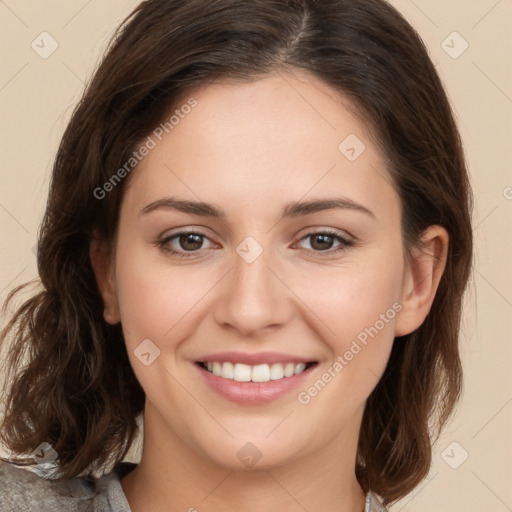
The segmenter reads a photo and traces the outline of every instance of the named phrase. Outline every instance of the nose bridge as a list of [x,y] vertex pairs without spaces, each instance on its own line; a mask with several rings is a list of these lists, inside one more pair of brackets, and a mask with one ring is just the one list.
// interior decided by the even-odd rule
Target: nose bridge
[[263,243],[252,237],[246,237],[235,249],[233,260],[234,269],[228,275],[221,294],[217,299],[217,306],[215,310],[215,319],[221,324],[230,325],[245,335],[272,326],[286,322],[290,311],[288,289],[274,273],[278,266],[272,257],[273,252],[270,247],[263,247]]

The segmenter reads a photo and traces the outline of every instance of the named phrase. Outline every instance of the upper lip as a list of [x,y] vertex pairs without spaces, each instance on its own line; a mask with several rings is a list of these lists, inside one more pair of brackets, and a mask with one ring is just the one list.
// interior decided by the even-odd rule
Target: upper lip
[[316,362],[315,358],[308,358],[300,357],[295,355],[275,352],[268,352],[250,353],[230,351],[231,352],[222,352],[206,355],[197,359],[197,362],[226,362],[239,363],[253,366],[261,364],[288,363],[295,363],[293,364]]

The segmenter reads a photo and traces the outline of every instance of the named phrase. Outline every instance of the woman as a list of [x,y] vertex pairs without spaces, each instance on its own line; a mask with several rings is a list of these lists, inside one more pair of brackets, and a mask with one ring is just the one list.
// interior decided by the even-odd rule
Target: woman
[[[44,503],[42,510],[290,510],[380,511],[415,488],[429,472],[432,441],[446,422],[462,389],[458,339],[462,300],[472,262],[471,195],[462,146],[446,94],[419,36],[394,8],[380,0],[246,0],[150,0],[142,3],[120,28],[66,129],[54,166],[48,204],[37,250],[42,289],[19,309],[1,336],[14,335],[7,363],[10,374],[1,438],[14,457],[0,465],[3,511],[13,503]],[[144,421],[143,453],[139,465],[121,462],[137,434],[141,414]],[[41,477],[13,466],[24,462],[36,466]],[[21,368],[21,355],[29,347],[30,361]]]

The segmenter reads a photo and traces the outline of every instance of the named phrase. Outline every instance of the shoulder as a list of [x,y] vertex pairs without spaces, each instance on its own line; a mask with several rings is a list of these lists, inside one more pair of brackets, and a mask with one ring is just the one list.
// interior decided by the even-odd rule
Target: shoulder
[[94,494],[94,483],[86,478],[76,478],[65,481],[54,481],[43,478],[32,470],[2,461],[0,461],[0,512],[7,512],[37,510],[44,510],[49,512],[66,511],[72,512],[86,510],[84,504],[91,501]]
[[[96,510],[130,512],[126,499],[123,493],[119,478],[119,470],[117,469],[98,478],[91,477],[78,477],[68,480],[56,481],[42,477],[31,470],[8,463],[0,460],[0,512],[27,512],[37,510],[44,510],[48,512],[82,512]],[[127,471],[125,465],[123,470]]]

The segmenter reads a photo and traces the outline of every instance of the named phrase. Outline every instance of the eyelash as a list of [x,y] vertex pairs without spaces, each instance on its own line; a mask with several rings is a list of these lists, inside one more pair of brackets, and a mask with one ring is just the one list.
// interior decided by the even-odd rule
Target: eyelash
[[[337,249],[322,251],[317,251],[310,249],[304,249],[308,252],[322,255],[325,254],[330,255],[337,253],[355,245],[355,242],[347,239],[341,236],[336,232],[328,229],[320,231],[310,232],[300,238],[299,242],[310,237],[317,235],[327,235],[331,236],[342,244]],[[156,245],[161,248],[164,252],[169,253],[181,258],[187,258],[195,256],[198,251],[191,251],[185,252],[177,251],[168,247],[169,242],[182,235],[197,235],[209,239],[205,234],[198,231],[191,231],[182,231],[157,242]]]

